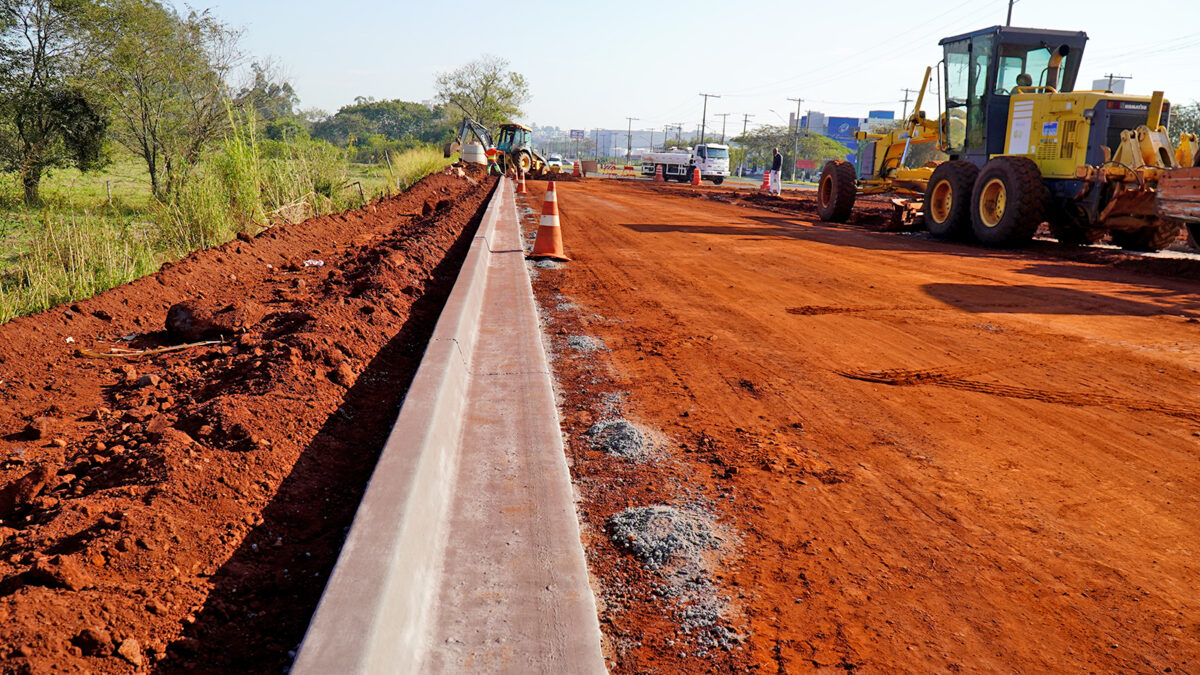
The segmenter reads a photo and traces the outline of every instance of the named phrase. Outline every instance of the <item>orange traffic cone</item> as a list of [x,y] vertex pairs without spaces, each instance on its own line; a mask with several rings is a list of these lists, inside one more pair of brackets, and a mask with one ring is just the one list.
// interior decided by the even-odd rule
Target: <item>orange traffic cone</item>
[[701,173],[699,167],[694,167],[691,181],[691,185],[696,186],[700,185],[701,181]]
[[663,165],[659,164],[660,165],[656,165],[656,169],[654,178],[654,182],[665,182],[663,170]]
[[564,253],[556,198],[555,183],[551,180],[547,186],[541,218],[531,257],[535,259],[544,258],[565,261],[571,260]]
[[765,192],[770,192],[770,171],[764,171],[763,178],[763,182],[760,191]]
[[572,176],[575,177],[582,177],[581,166],[579,161],[575,161],[574,164]]
[[525,171],[520,171],[517,189],[517,194],[527,194],[527,190],[525,176]]

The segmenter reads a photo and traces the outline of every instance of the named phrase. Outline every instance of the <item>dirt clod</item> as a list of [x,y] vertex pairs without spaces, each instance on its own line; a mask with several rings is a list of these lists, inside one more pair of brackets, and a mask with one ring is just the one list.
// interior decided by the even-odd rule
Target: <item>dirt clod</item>
[[30,506],[49,481],[58,471],[58,466],[47,463],[39,465],[15,481],[0,489],[0,519],[4,519],[15,512]]
[[166,319],[166,328],[171,335],[181,341],[195,341],[228,337],[241,333],[262,318],[264,310],[253,302],[218,303],[208,300],[190,300],[174,304],[168,311]]
[[31,584],[76,591],[89,587],[92,582],[90,577],[76,561],[73,556],[62,555],[49,559],[40,560],[29,572],[28,577]]
[[81,630],[72,640],[72,644],[80,649],[85,656],[110,656],[113,652],[113,640],[111,634],[103,628],[95,627],[89,627]]

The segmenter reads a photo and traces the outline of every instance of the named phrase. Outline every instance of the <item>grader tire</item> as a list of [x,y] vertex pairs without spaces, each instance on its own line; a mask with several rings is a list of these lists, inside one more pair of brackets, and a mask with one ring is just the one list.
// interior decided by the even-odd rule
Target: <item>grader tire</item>
[[979,168],[970,161],[945,161],[935,168],[925,192],[923,208],[925,225],[933,236],[946,239],[963,239],[969,237],[971,230],[971,196],[973,187],[979,172]]
[[826,163],[823,169],[818,187],[818,214],[823,222],[845,223],[849,217],[853,208],[857,193],[855,169],[849,162],[832,160]]
[[1195,250],[1200,250],[1200,223],[1187,223],[1188,243],[1191,248]]
[[1155,224],[1133,231],[1111,231],[1112,243],[1126,250],[1144,252],[1158,251],[1166,248],[1175,241],[1179,233],[1179,222],[1158,220]]
[[1024,157],[1002,156],[990,160],[979,173],[972,192],[971,209],[972,228],[977,240],[984,245],[994,247],[1016,247],[1025,245],[1030,241],[1045,218],[1050,195],[1037,166],[1031,159]]

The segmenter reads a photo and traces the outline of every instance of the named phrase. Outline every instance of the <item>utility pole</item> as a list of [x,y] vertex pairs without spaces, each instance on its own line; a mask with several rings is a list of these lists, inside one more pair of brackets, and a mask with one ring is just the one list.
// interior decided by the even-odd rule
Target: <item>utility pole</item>
[[905,94],[905,98],[901,101],[904,105],[904,112],[902,116],[902,120],[907,120],[907,104],[913,100],[909,98],[911,93],[916,93],[916,91],[908,88],[901,89]]
[[699,143],[704,143],[705,130],[706,126],[706,118],[707,100],[709,97],[720,98],[719,95],[700,93],[700,96],[704,97],[704,105],[702,117],[702,121],[700,131],[700,138]]
[[1131,79],[1132,76],[1124,76],[1111,73],[1104,75],[1108,80],[1108,84],[1106,89],[1109,91],[1113,91],[1113,86],[1114,80],[1124,80]]
[[[745,146],[745,139],[747,131],[747,126],[749,117],[753,117],[753,114],[743,114],[743,132],[742,136],[743,140],[743,150]],[[743,151],[742,161],[739,164],[739,177],[743,176],[745,161],[745,155]]]
[[634,117],[627,117],[628,124],[627,135],[627,150],[626,161],[628,162],[630,158],[631,154],[631,128],[632,122],[641,119]]
[[599,129],[594,129],[594,155],[596,160],[598,161],[600,157],[599,153],[598,134]]
[[665,153],[666,149],[667,142],[669,139],[669,133],[670,125],[664,125],[664,138],[663,136],[664,144],[663,150]]
[[653,135],[654,137],[655,130],[651,128],[650,133],[650,140],[649,147],[651,152],[653,152],[654,148]]
[[676,136],[677,143],[681,143],[681,134],[683,126],[683,122],[677,122],[673,125],[677,132],[677,138]]
[[1014,3],[1019,0],[1008,0],[1008,12],[1006,22],[1006,26],[1011,26],[1012,11]]
[[804,99],[800,98],[788,98],[787,100],[797,102],[797,108],[795,117],[793,130],[794,148],[790,172],[792,181],[795,181],[796,161],[798,158],[798,140],[801,115],[801,104]]
[[729,113],[717,114],[714,116],[723,117],[721,138],[721,143],[724,144],[725,140],[725,134],[727,118],[730,114]]

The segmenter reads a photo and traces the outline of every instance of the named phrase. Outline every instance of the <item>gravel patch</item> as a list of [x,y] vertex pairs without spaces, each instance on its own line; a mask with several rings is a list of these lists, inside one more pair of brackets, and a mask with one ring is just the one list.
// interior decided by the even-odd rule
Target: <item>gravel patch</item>
[[567,346],[578,351],[589,352],[605,349],[603,342],[600,339],[585,335],[574,335],[567,337],[566,342]]
[[535,264],[535,266],[541,269],[559,269],[563,267],[563,265],[556,261],[548,259],[538,260]]
[[671,559],[698,560],[703,551],[716,548],[720,541],[714,536],[711,524],[705,519],[669,506],[656,505],[643,507],[630,507],[608,518],[608,526],[613,542],[630,552],[651,569],[659,569]]
[[621,417],[609,417],[594,423],[587,433],[591,440],[593,447],[607,454],[633,460],[640,459],[645,456],[650,447],[649,441],[645,433],[630,421]]

